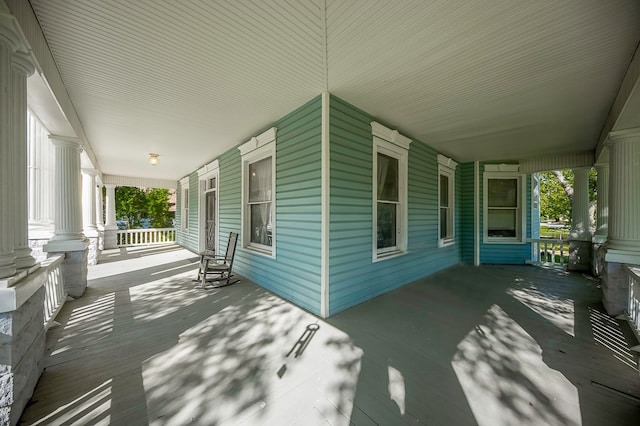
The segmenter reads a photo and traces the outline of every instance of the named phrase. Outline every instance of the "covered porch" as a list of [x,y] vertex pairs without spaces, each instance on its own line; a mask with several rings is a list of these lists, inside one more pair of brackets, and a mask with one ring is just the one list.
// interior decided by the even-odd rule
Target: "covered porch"
[[197,258],[190,252],[176,246],[106,250],[99,265],[89,267],[89,284],[84,297],[66,303],[57,318],[60,325],[49,330],[44,372],[21,420],[21,424],[354,424],[592,424],[636,425],[640,408],[637,356],[628,348],[636,343],[627,323],[607,316],[602,306],[599,280],[575,273],[529,266],[455,266],[324,320],[272,294],[244,278],[232,286],[204,291],[193,288]]

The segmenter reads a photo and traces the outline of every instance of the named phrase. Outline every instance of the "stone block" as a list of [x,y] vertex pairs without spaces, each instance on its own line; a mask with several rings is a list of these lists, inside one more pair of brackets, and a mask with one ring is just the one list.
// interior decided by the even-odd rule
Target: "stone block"
[[105,229],[104,234],[104,249],[113,249],[117,248],[117,229]]
[[99,242],[99,237],[98,236],[89,238],[88,255],[87,259],[88,265],[95,265],[97,264],[100,251],[98,246]]
[[592,268],[592,245],[591,241],[570,240],[569,245],[569,262],[567,268],[569,271],[584,272],[591,272]]
[[621,263],[611,262],[607,262],[601,277],[603,296],[603,304],[608,314],[612,316],[616,316],[621,314],[627,309],[628,303],[628,277],[623,268]]
[[87,248],[82,250],[63,252],[50,252],[48,256],[62,254],[66,257],[61,265],[61,270],[64,281],[64,288],[68,295],[75,298],[81,297],[86,289],[87,284],[88,262],[88,255],[89,249]]
[[605,254],[606,256],[606,245],[597,243],[593,245],[592,251],[593,255],[592,270],[592,275],[596,277],[601,277],[606,267]]

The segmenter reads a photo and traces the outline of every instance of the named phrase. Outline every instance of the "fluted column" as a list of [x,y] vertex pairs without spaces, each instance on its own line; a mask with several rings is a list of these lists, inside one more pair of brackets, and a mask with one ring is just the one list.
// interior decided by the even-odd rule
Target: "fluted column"
[[611,133],[608,144],[610,155],[609,215],[608,229],[609,241],[608,246],[607,261],[636,264],[640,264],[640,128]]
[[104,249],[113,249],[117,247],[117,230],[115,200],[115,192],[116,184],[105,184],[106,192],[106,221],[104,237]]
[[103,185],[102,185],[101,181],[97,181],[95,189],[96,207],[95,206],[96,214],[96,224],[99,230],[104,229],[105,224],[104,221],[103,193],[102,189]]
[[593,238],[593,242],[601,244],[607,241],[608,231],[609,201],[609,164],[596,164],[595,166],[597,174],[597,197],[596,220],[596,231]]
[[10,93],[12,70],[12,56],[18,47],[18,38],[12,28],[12,23],[5,14],[0,13],[0,278],[12,277],[16,272],[14,245],[14,208],[12,202],[13,191],[12,182],[12,157],[11,153],[12,143],[11,124],[12,118],[11,109],[12,105]]
[[28,240],[28,221],[27,142],[27,77],[33,73],[35,69],[28,54],[18,52],[13,55],[12,62],[13,67],[11,88],[12,108],[12,141],[13,147],[12,160],[13,190],[14,196],[12,201],[14,209],[14,250],[16,257],[15,263],[18,269],[30,268],[35,265],[36,261],[32,255]]
[[82,175],[83,195],[82,199],[83,219],[84,232],[87,237],[93,237],[97,236],[96,215],[96,179],[97,171],[94,169],[82,169]]
[[50,136],[51,140],[55,148],[55,181],[56,185],[55,202],[55,218],[54,235],[44,249],[48,252],[54,252],[82,250],[87,247],[86,237],[83,233],[82,214],[82,201],[80,161],[80,154],[82,150],[79,141],[75,139],[56,136]]
[[592,246],[591,242],[592,238],[589,223],[589,173],[590,167],[572,168],[574,175],[572,209],[572,225],[569,237],[569,245],[570,247],[568,269],[574,271],[590,271],[592,268]]
[[54,208],[52,196],[55,192],[53,172],[55,159],[55,151],[43,126],[34,115],[29,115],[28,135],[29,179],[29,220],[30,232],[38,232],[37,238],[40,238],[47,234],[52,233],[53,229]]

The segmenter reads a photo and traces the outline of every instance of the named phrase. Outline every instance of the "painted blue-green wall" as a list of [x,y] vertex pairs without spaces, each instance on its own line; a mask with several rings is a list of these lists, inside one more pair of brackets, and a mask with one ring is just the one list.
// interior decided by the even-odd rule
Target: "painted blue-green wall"
[[456,244],[442,248],[437,247],[438,210],[437,205],[438,177],[437,152],[420,141],[414,140],[410,145],[408,167],[408,249],[406,254],[372,263],[373,228],[372,219],[372,167],[373,149],[371,125],[375,118],[332,95],[330,103],[330,182],[331,194],[329,276],[330,281],[329,300],[330,315],[437,271],[459,263],[461,258],[461,223],[459,215],[461,202],[461,172],[457,171],[456,176],[458,193],[456,197]]
[[[321,98],[317,97],[268,127],[276,127],[276,239],[276,259],[270,258],[242,248],[239,242],[233,269],[239,274],[290,301],[316,314],[320,314],[321,206]],[[228,232],[241,232],[241,158],[239,150],[234,148],[219,157],[219,228],[221,252],[225,251]],[[191,197],[190,208],[191,226],[198,227],[197,196],[197,174],[190,175]],[[178,243],[195,252],[198,251],[197,229],[193,228],[193,236],[178,232]],[[181,205],[178,197],[178,212]]]
[[461,244],[462,248],[462,261],[471,264],[474,262],[474,247],[475,245],[474,230],[474,163],[470,162],[461,164],[459,166],[461,177],[460,181],[461,187],[460,191],[462,200],[460,215],[462,223],[462,240]]

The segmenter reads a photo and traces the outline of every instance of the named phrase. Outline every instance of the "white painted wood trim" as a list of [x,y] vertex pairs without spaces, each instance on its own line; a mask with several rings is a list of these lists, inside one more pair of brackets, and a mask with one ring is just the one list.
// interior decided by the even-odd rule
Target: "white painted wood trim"
[[546,155],[528,159],[521,159],[519,172],[530,174],[535,172],[539,172],[553,170],[560,170],[579,167],[589,167],[593,165],[594,161],[594,151],[592,150],[587,151],[559,154]]
[[[182,190],[183,189],[189,186],[189,176],[187,176],[179,180],[179,184]],[[111,182],[107,182],[105,183],[109,183]]]
[[103,184],[114,184],[117,186],[125,186],[144,187],[153,188],[176,189],[176,181],[165,179],[145,178],[122,176],[103,174]]
[[450,158],[440,154],[437,155],[438,164],[445,167],[452,169],[454,172],[458,164],[457,162]]
[[519,172],[519,164],[486,164],[484,167],[484,171],[487,172]]
[[211,173],[209,172],[217,171],[219,168],[219,162],[217,159],[203,166],[202,168],[198,169],[197,173],[199,178],[206,174]]
[[330,249],[330,95],[328,91],[322,92],[322,122],[321,145],[321,276],[320,313],[322,318],[327,318],[330,313],[330,294],[329,290],[330,282],[329,278],[330,270],[329,263]]
[[412,140],[401,134],[396,130],[391,129],[377,122],[374,121],[370,123],[372,128],[372,133],[373,135],[392,143],[406,150],[408,150],[412,141]]
[[[510,171],[487,171],[485,166],[485,171],[483,175],[483,219],[482,240],[484,244],[522,244],[526,243],[526,231],[527,227],[526,216],[526,203],[527,199],[526,194],[527,189],[525,178],[526,175]],[[514,238],[488,237],[488,179],[517,179],[519,203],[520,225],[518,229],[519,237]]]
[[270,143],[275,141],[276,137],[277,127],[273,127],[257,136],[253,137],[248,141],[238,147],[241,154],[243,156],[257,149]]

